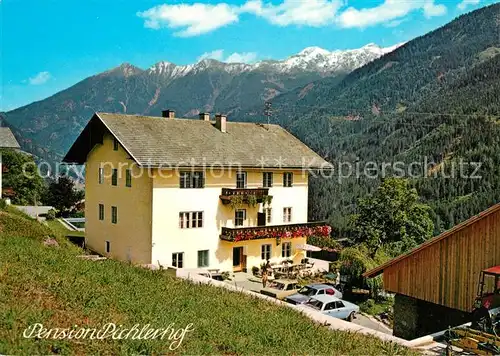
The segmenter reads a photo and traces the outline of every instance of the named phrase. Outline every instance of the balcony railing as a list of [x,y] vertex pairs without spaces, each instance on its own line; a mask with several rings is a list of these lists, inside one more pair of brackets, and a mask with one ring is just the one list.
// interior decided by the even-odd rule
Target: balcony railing
[[229,203],[234,199],[241,199],[243,203],[247,203],[253,199],[249,198],[250,196],[255,197],[254,201],[258,203],[263,203],[264,197],[268,197],[269,189],[267,188],[238,188],[234,189],[228,188],[223,188],[220,197],[221,201],[225,204]]
[[234,242],[250,240],[274,238],[278,240],[292,238],[300,237],[319,236],[326,237],[330,236],[331,231],[331,227],[325,224],[325,222],[311,222],[307,223],[280,225],[251,227],[233,228],[223,227],[221,232],[220,239],[227,241]]

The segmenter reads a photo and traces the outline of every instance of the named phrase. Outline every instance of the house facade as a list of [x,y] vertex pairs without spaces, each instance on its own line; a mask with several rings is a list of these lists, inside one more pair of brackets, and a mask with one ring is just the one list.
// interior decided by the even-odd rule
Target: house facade
[[214,268],[226,271],[248,270],[269,259],[277,262],[287,258],[299,262],[306,254],[298,247],[305,244],[308,235],[329,235],[330,229],[322,223],[307,223],[308,179],[311,171],[329,167],[324,160],[279,126],[230,122],[221,114],[212,122],[207,114],[201,114],[198,120],[178,119],[168,110],[162,117],[152,117],[96,113],[65,157],[67,163],[85,164],[86,174],[85,214],[86,218],[86,244],[90,249],[113,258],[140,264],[156,264],[181,268]]

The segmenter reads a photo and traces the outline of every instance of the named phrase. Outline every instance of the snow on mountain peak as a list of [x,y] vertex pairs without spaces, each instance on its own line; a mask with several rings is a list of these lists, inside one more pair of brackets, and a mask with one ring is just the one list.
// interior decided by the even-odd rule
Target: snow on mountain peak
[[349,72],[366,64],[388,53],[393,51],[403,44],[398,44],[391,47],[383,48],[374,43],[370,43],[358,49],[328,51],[328,50],[315,46],[307,47],[298,53],[283,60],[265,60],[253,64],[237,63],[227,63],[205,58],[194,64],[179,66],[169,62],[163,61],[156,64],[149,69],[149,74],[161,75],[174,78],[197,72],[216,67],[226,71],[231,74],[257,70],[274,70],[281,73],[303,71],[324,73],[343,72]]
[[300,56],[310,56],[327,55],[331,53],[329,51],[322,48],[313,46],[314,47],[308,47],[304,49],[300,52],[297,54]]

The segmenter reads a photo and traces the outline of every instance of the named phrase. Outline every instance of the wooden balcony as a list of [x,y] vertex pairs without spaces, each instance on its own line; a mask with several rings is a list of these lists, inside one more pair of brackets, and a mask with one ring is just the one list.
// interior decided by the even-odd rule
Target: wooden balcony
[[233,242],[262,239],[274,238],[279,239],[285,239],[299,237],[319,236],[326,237],[330,237],[331,227],[324,222],[309,222],[309,223],[278,225],[251,227],[232,228],[222,227],[220,239],[226,241]]
[[267,188],[238,188],[234,189],[228,188],[223,188],[220,197],[221,201],[225,204],[229,204],[232,200],[237,199],[241,199],[243,203],[248,203],[253,200],[248,198],[251,196],[254,197],[253,201],[257,203],[263,203],[264,197],[268,197],[269,189]]

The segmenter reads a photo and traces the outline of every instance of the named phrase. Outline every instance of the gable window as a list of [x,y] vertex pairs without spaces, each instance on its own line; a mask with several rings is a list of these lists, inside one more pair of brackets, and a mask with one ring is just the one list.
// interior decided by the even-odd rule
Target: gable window
[[237,172],[236,177],[236,188],[243,189],[247,188],[247,172]]
[[198,251],[198,268],[208,267],[209,265],[209,250],[202,250]]
[[264,172],[263,175],[263,187],[265,188],[269,188],[273,186],[273,173],[271,172]]
[[287,258],[289,258],[291,255],[291,242],[285,242],[283,243],[282,244],[282,257]]
[[262,245],[261,246],[261,259],[264,260],[270,260],[271,258],[271,248],[272,248],[271,244],[264,244]]
[[179,252],[181,253],[173,253],[172,256],[172,266],[179,268],[183,268],[183,252]]
[[270,224],[272,221],[272,208],[264,208],[264,211],[266,224]]
[[111,209],[111,221],[113,224],[117,224],[117,208],[116,206],[112,206]]
[[113,149],[114,151],[118,151],[119,145],[118,141],[115,137],[113,140]]
[[104,206],[103,204],[99,204],[99,220],[104,220]]
[[246,219],[246,210],[244,209],[237,209],[235,212],[235,226],[243,226]]
[[99,167],[98,172],[98,182],[99,184],[103,184],[104,182],[104,169],[101,167]]
[[283,222],[288,223],[292,221],[292,208],[290,207],[286,207],[284,208],[283,209]]
[[106,253],[110,253],[110,241],[107,241],[106,239],[105,244],[105,251]]
[[203,212],[201,211],[199,212],[180,212],[179,215],[179,228],[183,229],[194,228],[199,228],[203,227]]
[[127,169],[126,172],[126,187],[132,187],[132,176],[131,169]]
[[283,186],[286,187],[292,187],[293,185],[293,173],[289,172],[285,172],[283,175]]
[[112,184],[113,186],[117,186],[118,178],[118,171],[117,169],[113,169],[112,172]]
[[204,172],[200,171],[195,171],[197,172],[180,172],[180,188],[203,188],[204,186]]

